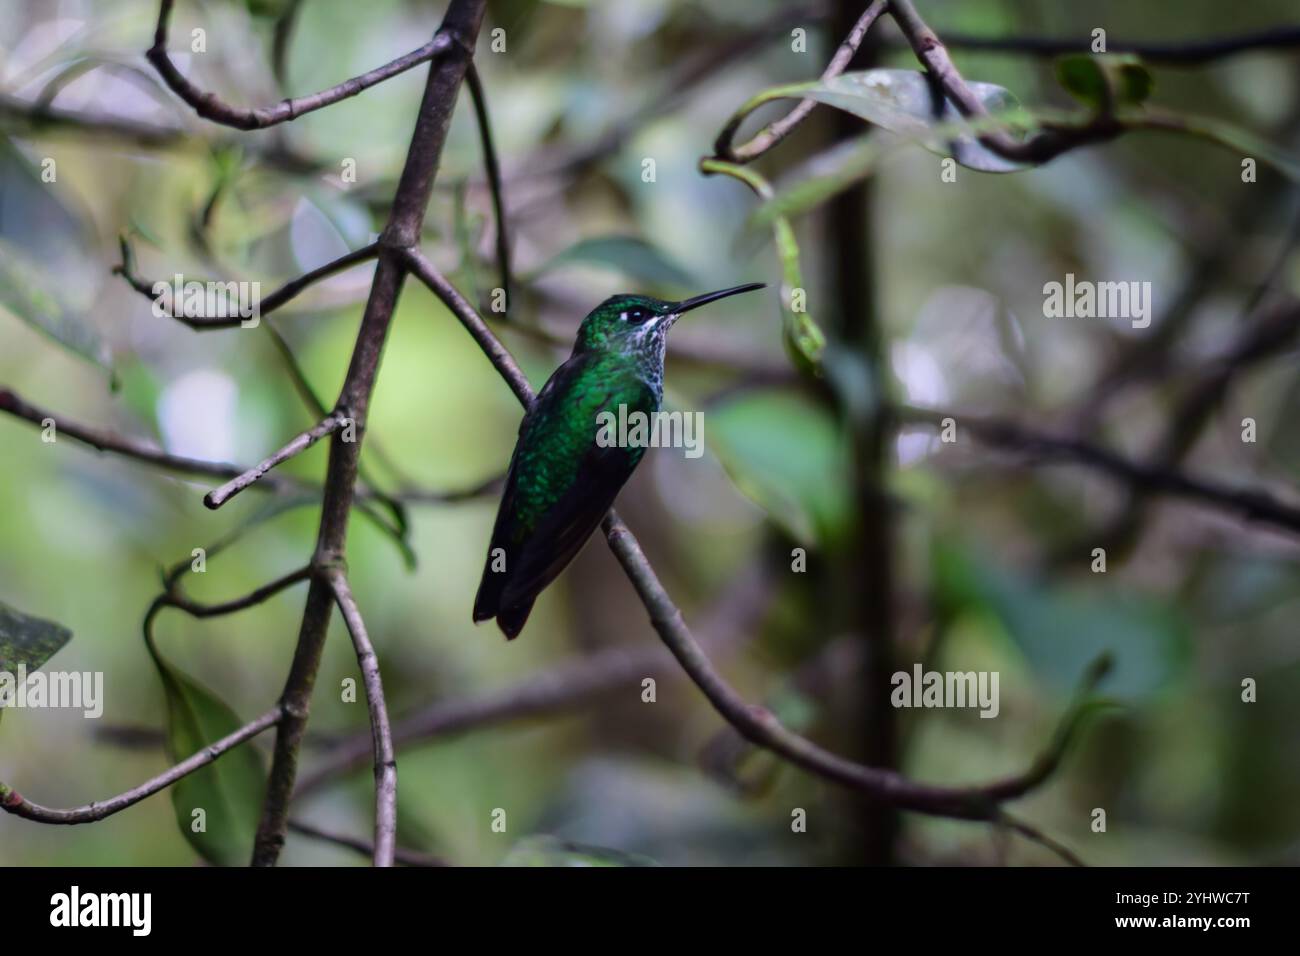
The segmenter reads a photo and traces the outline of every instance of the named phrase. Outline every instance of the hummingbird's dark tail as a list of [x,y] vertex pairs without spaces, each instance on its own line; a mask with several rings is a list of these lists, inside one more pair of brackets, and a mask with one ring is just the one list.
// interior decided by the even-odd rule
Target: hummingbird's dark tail
[[508,639],[513,639],[520,633],[525,624],[533,606],[534,599],[530,598],[525,602],[503,606],[502,597],[506,582],[505,573],[494,573],[489,567],[485,572],[476,597],[473,612],[473,621],[478,623],[495,617],[500,628]]
[[497,624],[508,640],[513,640],[522,630],[531,612],[534,602],[532,598],[523,603],[501,608],[496,616]]

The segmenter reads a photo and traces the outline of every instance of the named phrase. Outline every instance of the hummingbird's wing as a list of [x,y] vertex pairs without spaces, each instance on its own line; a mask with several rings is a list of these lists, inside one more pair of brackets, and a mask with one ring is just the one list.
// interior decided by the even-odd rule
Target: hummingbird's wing
[[495,617],[507,637],[515,637],[525,622],[535,597],[571,562],[603,518],[645,452],[644,448],[602,447],[597,443],[597,415],[604,410],[617,415],[621,404],[630,411],[654,412],[659,398],[637,375],[631,375],[617,358],[585,352],[570,359],[553,374],[524,419],[509,470],[474,611],[475,621]]

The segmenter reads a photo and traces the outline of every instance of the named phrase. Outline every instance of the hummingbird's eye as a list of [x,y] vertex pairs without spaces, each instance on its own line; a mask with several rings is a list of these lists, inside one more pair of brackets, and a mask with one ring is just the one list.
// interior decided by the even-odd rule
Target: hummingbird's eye
[[639,324],[647,320],[650,316],[649,311],[641,307],[632,307],[622,313],[621,318],[625,321],[635,324]]

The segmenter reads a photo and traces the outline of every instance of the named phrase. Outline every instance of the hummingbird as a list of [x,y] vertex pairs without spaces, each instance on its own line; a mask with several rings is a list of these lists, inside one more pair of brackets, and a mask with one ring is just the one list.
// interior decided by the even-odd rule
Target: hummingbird
[[554,371],[522,418],[472,615],[475,623],[494,618],[507,639],[514,639],[523,628],[538,594],[565,569],[596,529],[644,455],[645,448],[598,443],[600,413],[619,414],[619,406],[651,416],[661,408],[667,332],[684,313],[726,297],[763,288],[763,283],[750,283],[673,302],[630,293],[612,296],[595,307],[581,322],[570,357]]

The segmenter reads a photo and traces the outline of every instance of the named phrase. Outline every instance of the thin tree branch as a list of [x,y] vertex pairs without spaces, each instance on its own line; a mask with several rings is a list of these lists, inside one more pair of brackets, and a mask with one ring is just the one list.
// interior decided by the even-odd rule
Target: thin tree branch
[[[637,689],[641,680],[648,677],[669,680],[685,677],[663,646],[607,648],[590,655],[565,661],[506,687],[450,700],[437,700],[396,721],[392,730],[394,746],[428,743],[458,733],[515,721],[569,713],[600,697],[622,689]],[[713,653],[729,654],[752,637],[774,596],[772,573],[761,562],[736,577],[710,611],[703,627]],[[300,780],[296,800],[363,766],[373,750],[369,733],[359,733],[344,739],[325,753],[320,762]]]
[[492,199],[496,233],[495,244],[502,287],[504,291],[507,311],[510,307],[512,288],[510,246],[505,207],[504,190],[498,157],[495,149],[484,88],[472,60],[466,74],[467,85],[470,90],[480,136],[485,173]]
[[1300,532],[1300,508],[1281,501],[1265,490],[1248,487],[1232,487],[1174,469],[1132,460],[1120,454],[1082,440],[1041,431],[1006,419],[984,418],[940,410],[904,406],[897,409],[904,422],[939,427],[946,417],[967,428],[976,440],[1027,456],[1035,464],[1070,461],[1098,469],[1141,489],[1195,500],[1237,513],[1250,520],[1264,522],[1292,532]]
[[[889,0],[889,12],[915,53],[963,117],[970,119],[986,118],[989,114],[982,101],[969,87],[949,56],[945,46],[920,16],[911,0]],[[1000,130],[979,134],[977,138],[985,146],[1009,160],[1034,164],[1041,164],[1075,147],[1114,139],[1127,128],[1107,111],[1100,111],[1085,126],[1064,126],[1048,125],[1027,140],[1021,141]],[[1159,121],[1153,119],[1144,124],[1149,128],[1164,128]]]
[[[1254,294],[1241,319],[1243,328],[1221,357],[1198,370],[1192,381],[1182,388],[1181,396],[1148,462],[1150,469],[1177,470],[1194,447],[1206,426],[1229,393],[1234,381],[1254,366],[1288,349],[1300,335],[1300,308],[1293,302],[1254,317],[1254,307],[1266,296],[1276,274],[1274,269],[1262,288]],[[1090,530],[1085,536],[1088,552],[1094,547],[1103,547],[1108,555],[1124,557],[1139,540],[1145,524],[1150,491],[1145,486],[1130,486],[1124,502],[1101,527]],[[1080,553],[1081,540],[1067,543],[1056,555],[1057,561],[1070,561]]]
[[376,810],[375,814],[374,866],[387,867],[393,865],[396,840],[397,769],[392,734],[377,657],[345,574],[341,569],[335,568],[328,572],[329,582],[352,639],[362,674],[369,709],[374,766]]
[[[231,614],[263,603],[281,591],[312,576],[315,571],[309,566],[305,566],[256,589],[239,598],[214,604],[193,601],[182,594],[174,587],[179,576],[168,578],[169,591],[158,599],[160,606],[173,607],[199,619]],[[190,569],[187,561],[182,570]]]
[[247,488],[260,480],[272,469],[314,445],[318,440],[339,430],[348,422],[348,417],[336,411],[311,428],[302,432],[273,454],[218,488],[205,495],[203,501],[206,507],[215,510]]
[[203,90],[182,74],[173,64],[166,51],[169,23],[173,4],[172,0],[161,0],[159,16],[153,45],[146,53],[146,57],[169,88],[200,116],[217,123],[246,131],[262,129],[295,119],[303,115],[357,95],[367,89],[448,51],[452,42],[451,38],[440,34],[423,46],[386,64],[327,89],[307,96],[285,99],[272,106],[251,109],[234,106],[223,101],[215,94]]
[[[258,317],[265,317],[290,301],[311,285],[358,264],[376,258],[379,252],[378,243],[371,243],[331,261],[284,284],[258,303]],[[122,261],[111,272],[122,276],[135,291],[151,300],[155,299],[154,288],[157,282],[141,278],[136,272],[134,254],[126,237],[120,237],[119,244]],[[177,314],[173,307],[173,318],[197,331],[231,328],[248,321],[240,315],[211,317]]]
[[[374,857],[375,846],[366,840],[324,829],[297,819],[290,819],[288,826],[289,830],[307,837],[351,849],[368,858]],[[405,866],[437,868],[451,866],[446,860],[433,855],[402,847],[396,847],[394,851],[394,861]]]
[[161,774],[130,790],[109,799],[70,809],[55,809],[32,803],[8,786],[0,782],[0,808],[14,815],[45,824],[72,825],[96,822],[127,808],[143,800],[218,759],[222,754],[247,741],[280,722],[283,712],[278,705],[231,734],[209,745]]
[[1020,834],[1031,841],[1038,844],[1056,855],[1069,865],[1076,867],[1086,867],[1084,861],[1071,850],[1037,828],[1018,818],[1002,812],[994,824],[1000,826]]
[[[136,440],[121,437],[102,429],[76,423],[25,401],[11,389],[0,387],[0,410],[41,427],[48,421],[53,423],[56,436],[65,435],[98,451],[113,453],[154,466],[190,475],[229,478],[243,474],[247,470],[239,465],[188,458],[167,453]],[[279,491],[306,487],[301,483],[290,479],[272,478],[263,483],[263,489]]]
[[[74,133],[82,140],[93,139],[112,144],[157,151],[198,151],[208,153],[228,143],[229,139],[218,139],[193,133],[183,128],[159,125],[111,115],[61,108],[0,93],[0,124],[20,135],[34,135]],[[284,144],[247,144],[247,151],[264,162],[290,173],[309,174],[321,171],[323,164],[284,145]]]
[[750,741],[773,752],[811,773],[866,793],[896,807],[926,814],[973,820],[994,820],[1001,802],[1019,797],[1041,785],[1057,768],[1080,723],[1082,712],[1077,709],[1068,717],[1051,746],[1025,773],[989,784],[966,787],[943,787],[914,782],[896,772],[869,767],[845,759],[788,730],[768,709],[748,704],[719,674],[695,639],[626,525],[611,511],[603,525],[610,545],[650,615],[651,622],[665,644],[721,716]]
[[[1228,37],[1167,42],[1151,41],[1135,41],[1107,36],[1106,47],[1110,53],[1132,53],[1152,63],[1175,66],[1196,65],[1245,53],[1266,50],[1285,50],[1300,46],[1300,26],[1286,25]],[[1021,54],[1049,58],[1071,53],[1087,53],[1091,51],[1093,42],[1089,36],[1077,39],[1035,36],[984,37],[948,32],[944,41],[948,47],[979,51]]]
[[623,148],[634,135],[652,121],[673,112],[689,99],[688,94],[732,64],[742,61],[792,28],[822,15],[821,4],[784,5],[769,17],[743,32],[729,31],[722,45],[705,44],[675,66],[671,73],[642,99],[641,103],[616,119],[611,126],[592,141],[574,145],[557,144],[544,147],[526,157],[510,175],[511,181],[549,177],[570,178],[591,165]]
[[[379,361],[406,271],[406,261],[399,251],[417,243],[455,103],[484,15],[485,0],[451,0],[437,36],[445,38],[446,55],[435,58],[430,68],[411,143],[397,187],[390,217],[380,240],[380,256],[349,368],[336,405],[356,422],[355,441],[332,440],[319,530],[313,563],[317,567],[343,566],[350,512],[355,499],[361,443]],[[318,577],[310,585],[294,657],[282,696],[286,716],[278,730],[266,798],[253,852],[253,865],[274,866],[283,847],[301,747],[310,711],[310,703],[334,602],[330,582]]]
[[[817,104],[815,100],[805,98],[784,116],[765,127],[745,143],[737,147],[731,146],[731,137],[736,131],[729,126],[714,146],[715,155],[728,161],[747,163],[762,155],[780,142],[811,113]],[[848,67],[870,28],[889,5],[888,0],[874,0],[868,6],[836,51],[820,78],[824,82],[842,74]]]

